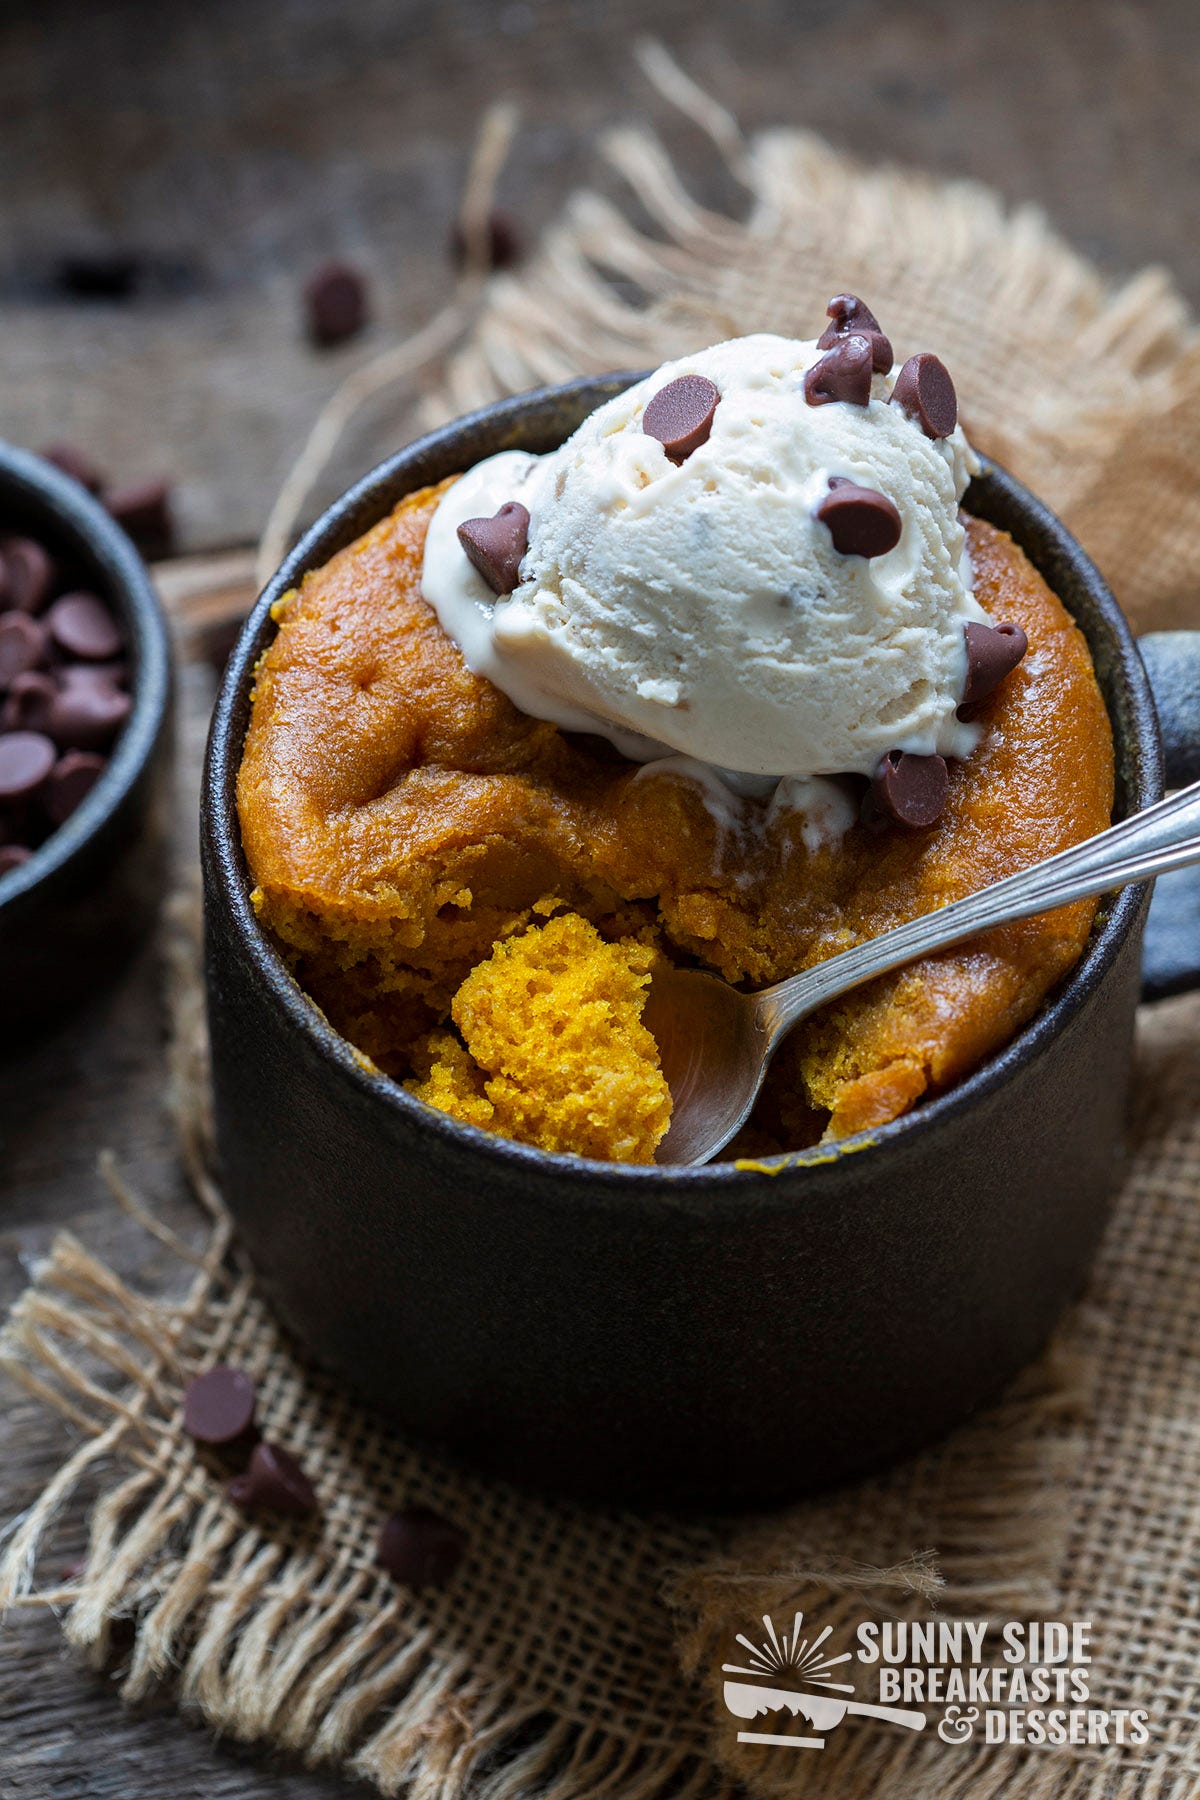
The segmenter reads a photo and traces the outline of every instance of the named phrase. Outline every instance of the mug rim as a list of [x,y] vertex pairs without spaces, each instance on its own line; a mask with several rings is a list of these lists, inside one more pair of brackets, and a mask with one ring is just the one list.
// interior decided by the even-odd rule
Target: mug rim
[[[215,888],[270,999],[336,1074],[446,1151],[467,1154],[530,1179],[575,1206],[583,1195],[608,1206],[657,1186],[661,1198],[710,1204],[726,1198],[743,1208],[750,1198],[796,1205],[795,1187],[776,1178],[794,1171],[832,1172],[846,1155],[889,1150],[896,1156],[935,1129],[1001,1090],[1013,1071],[1047,1049],[1087,1002],[1113,965],[1147,900],[1147,884],[1125,886],[1101,911],[1078,962],[1016,1034],[960,1081],[889,1122],[842,1140],[753,1160],[687,1165],[625,1164],[548,1151],[481,1130],[422,1102],[372,1064],[334,1028],[297,982],[250,905],[251,881],[237,818],[236,783],[245,734],[233,741],[255,667],[277,627],[270,614],[278,600],[427,481],[408,476],[411,466],[472,436],[492,436],[492,444],[456,465],[464,468],[504,447],[504,429],[531,412],[590,400],[589,411],[645,374],[625,371],[536,389],[492,403],[437,427],[383,460],[329,505],[305,532],[263,589],[243,626],[222,678],[210,726],[202,788],[201,827]],[[1128,719],[1119,721],[1106,694],[1106,713],[1130,767],[1117,769],[1131,784],[1127,810],[1140,810],[1162,794],[1161,743],[1149,683],[1128,622],[1098,569],[1058,518],[1013,476],[980,452],[981,482],[1009,503],[1077,574],[1113,639],[1117,692],[1123,684]]]
[[[95,566],[127,632],[132,665],[130,713],[115,742],[107,767],[77,808],[24,863],[0,878],[0,923],[33,908],[42,889],[63,877],[106,825],[120,811],[155,754],[171,699],[171,661],[167,624],[145,564],[128,535],[86,489],[44,459],[8,443],[0,441],[0,508],[11,499],[45,521],[53,535],[70,553]],[[22,535],[25,528],[18,525],[12,535]]]

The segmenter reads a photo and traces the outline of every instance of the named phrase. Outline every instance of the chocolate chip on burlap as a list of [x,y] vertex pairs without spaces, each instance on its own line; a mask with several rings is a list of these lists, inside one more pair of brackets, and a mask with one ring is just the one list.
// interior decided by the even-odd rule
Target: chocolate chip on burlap
[[413,1506],[389,1516],[380,1530],[376,1553],[377,1564],[396,1580],[414,1590],[444,1586],[461,1562],[467,1546],[467,1535],[462,1529],[427,1506]]
[[895,504],[883,494],[842,477],[830,477],[829,492],[816,506],[814,517],[829,529],[835,550],[844,555],[856,555],[871,559],[887,553],[898,544],[902,530],[901,516]]
[[949,371],[937,356],[930,353],[918,353],[904,363],[895,381],[890,401],[918,424],[926,437],[937,440],[950,436],[957,424],[957,396]]
[[805,398],[809,406],[841,402],[864,407],[870,403],[874,352],[870,338],[858,333],[842,338],[806,371],[803,384]]
[[195,1442],[214,1447],[224,1447],[245,1441],[254,1433],[258,1391],[252,1379],[239,1367],[218,1363],[189,1382],[183,1396],[183,1426]]
[[470,518],[457,527],[457,535],[468,558],[495,594],[509,594],[518,584],[520,563],[527,549],[530,518],[528,510],[519,502],[510,501],[503,504],[492,518]]
[[317,1510],[318,1501],[315,1489],[298,1460],[279,1445],[264,1440],[256,1444],[245,1472],[234,1477],[227,1485],[226,1492],[232,1502],[246,1513],[269,1512],[285,1517],[307,1518]]
[[839,340],[850,335],[863,335],[872,345],[872,366],[876,373],[887,373],[891,369],[893,361],[892,345],[871,309],[858,296],[844,294],[833,297],[825,310],[831,322],[818,339],[818,347],[825,350],[835,347]]
[[712,381],[703,375],[686,374],[673,380],[657,391],[648,402],[643,413],[643,432],[660,442],[668,458],[679,465],[708,439],[717,407],[720,401],[720,391]]

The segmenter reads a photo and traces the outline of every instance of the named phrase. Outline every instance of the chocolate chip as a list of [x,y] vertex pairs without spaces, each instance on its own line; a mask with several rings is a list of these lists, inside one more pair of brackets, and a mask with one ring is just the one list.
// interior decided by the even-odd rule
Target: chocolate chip
[[104,485],[104,477],[85,452],[67,442],[49,444],[38,453],[47,461],[78,482],[93,495],[98,495]]
[[390,1516],[381,1528],[377,1542],[376,1563],[396,1580],[413,1589],[444,1586],[461,1562],[468,1539],[463,1530],[426,1506],[413,1506]]
[[329,261],[317,267],[304,286],[304,298],[309,336],[320,347],[330,347],[356,336],[366,325],[369,314],[367,286],[364,276],[358,269],[343,261]]
[[[514,217],[504,209],[492,209],[485,223],[482,246],[487,268],[495,270],[508,268],[520,260],[524,250],[523,234]],[[472,248],[461,222],[457,221],[452,230],[450,243],[452,258],[458,267],[465,266]]]
[[33,851],[19,843],[0,846],[0,876],[5,874],[29,861]]
[[36,669],[44,663],[47,652],[47,631],[40,621],[24,612],[10,611],[0,615],[0,687],[6,687],[16,677]]
[[52,591],[55,575],[53,559],[41,544],[28,537],[14,536],[5,539],[0,547],[4,568],[6,600],[10,607],[31,614],[39,613]]
[[869,338],[857,333],[842,338],[807,370],[804,379],[804,395],[809,405],[843,402],[865,407],[870,402],[873,361],[873,348]]
[[185,1389],[183,1405],[183,1427],[196,1442],[215,1447],[229,1446],[247,1439],[254,1431],[257,1394],[254,1382],[243,1370],[230,1365],[218,1364],[193,1379]]
[[255,1446],[247,1470],[229,1482],[226,1491],[231,1501],[245,1512],[270,1511],[293,1517],[306,1517],[316,1510],[318,1502],[314,1488],[298,1461],[281,1447],[262,1441]]
[[668,458],[679,465],[708,439],[721,394],[715,384],[704,375],[688,374],[671,381],[655,393],[646,405],[643,416],[643,432],[660,442]]
[[46,814],[55,826],[62,824],[71,816],[94,786],[107,765],[107,759],[93,752],[73,750],[65,753],[54,766],[47,783],[43,799]]
[[122,300],[130,298],[136,290],[143,271],[143,259],[134,252],[114,249],[68,254],[60,258],[54,271],[54,283],[62,291],[76,298],[88,300]]
[[104,750],[109,746],[128,717],[132,706],[130,696],[119,689],[109,673],[103,670],[78,665],[63,669],[46,709],[46,731],[62,749]]
[[469,560],[492,590],[499,595],[509,594],[518,584],[520,563],[527,549],[530,514],[520,502],[511,501],[502,505],[493,517],[468,519],[458,526],[457,535]]
[[825,310],[831,322],[817,341],[820,349],[827,350],[834,347],[842,337],[854,334],[866,336],[872,345],[872,367],[878,373],[888,373],[893,363],[892,345],[871,309],[857,296],[845,294],[833,297]]
[[28,731],[14,731],[0,736],[0,802],[23,801],[36,794],[50,774],[56,760],[54,745],[45,735]]
[[964,630],[968,666],[965,686],[958,714],[960,719],[969,719],[980,704],[990,696],[1022,659],[1028,647],[1027,635],[1021,627],[1013,623],[1003,623],[994,627],[974,621],[966,624]]
[[871,558],[885,554],[895,547],[901,536],[902,524],[901,515],[893,502],[877,491],[857,484],[845,478],[833,477],[829,483],[830,493],[817,505],[814,516],[829,528],[835,550],[844,555],[856,555]]
[[122,645],[122,634],[109,608],[94,594],[80,591],[66,594],[55,601],[46,614],[46,622],[53,642],[65,655],[91,663],[107,662],[117,655]]
[[948,772],[945,760],[940,755],[918,755],[892,750],[882,759],[875,772],[872,783],[871,797],[880,812],[893,821],[912,827],[926,827],[936,822],[944,809],[948,792]]
[[127,533],[144,555],[153,558],[168,555],[174,541],[174,522],[172,514],[169,483],[162,479],[152,479],[119,488],[106,496],[105,504],[111,516]]
[[925,435],[934,440],[946,438],[954,431],[957,421],[957,401],[953,382],[944,364],[933,353],[918,353],[904,363],[896,379],[890,401],[916,421]]
[[49,712],[58,690],[53,677],[41,672],[32,672],[14,677],[0,713],[0,731],[31,730],[48,733]]

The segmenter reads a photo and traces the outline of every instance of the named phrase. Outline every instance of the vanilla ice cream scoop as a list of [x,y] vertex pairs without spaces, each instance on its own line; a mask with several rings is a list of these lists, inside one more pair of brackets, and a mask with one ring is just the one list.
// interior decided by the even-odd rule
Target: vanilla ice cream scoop
[[878,329],[856,336],[852,313],[818,344],[762,334],[733,340],[670,363],[594,411],[560,449],[542,458],[506,451],[474,467],[447,491],[430,522],[422,589],[473,671],[489,678],[528,714],[608,737],[624,753],[644,761],[674,753],[746,777],[777,780],[876,771],[889,752],[962,757],[974,747],[979,729],[957,718],[969,675],[964,626],[987,622],[975,599],[958,508],[976,460],[954,418],[953,390],[936,358],[911,358],[894,382],[878,368],[891,351]]

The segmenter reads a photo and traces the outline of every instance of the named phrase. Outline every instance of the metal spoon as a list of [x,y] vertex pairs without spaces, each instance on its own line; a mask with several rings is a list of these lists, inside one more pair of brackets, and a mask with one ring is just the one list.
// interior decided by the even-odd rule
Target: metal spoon
[[1080,844],[754,994],[743,994],[717,977],[695,971],[671,970],[653,979],[643,1018],[658,1044],[673,1103],[672,1123],[656,1154],[658,1164],[704,1164],[728,1143],[749,1116],[776,1048],[791,1029],[810,1013],[867,980],[990,929],[1200,861],[1200,782]]

